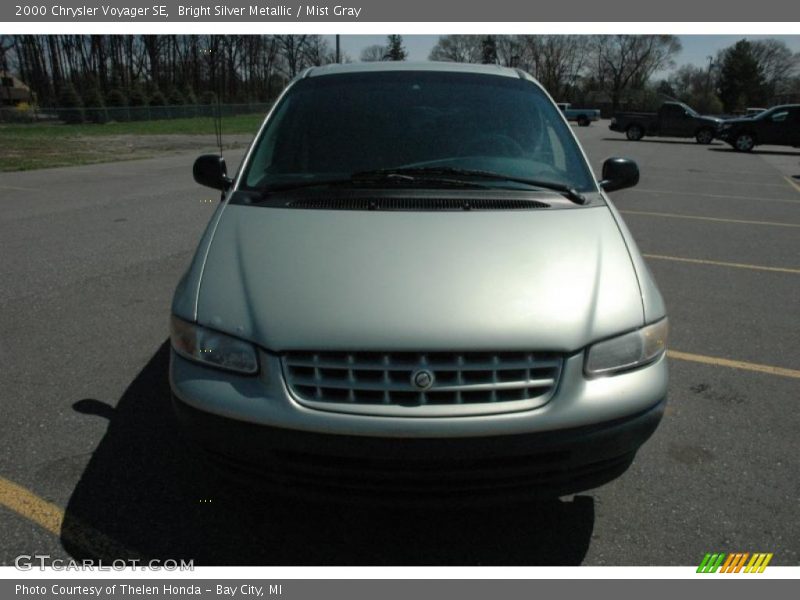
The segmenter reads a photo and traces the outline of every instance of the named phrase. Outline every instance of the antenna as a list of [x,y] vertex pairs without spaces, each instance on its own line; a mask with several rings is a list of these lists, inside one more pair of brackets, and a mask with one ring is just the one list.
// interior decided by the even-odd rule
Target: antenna
[[222,128],[222,115],[221,100],[219,96],[217,96],[217,100],[213,118],[216,140],[219,152],[221,158],[223,155]]
[[[224,156],[223,155],[222,128],[222,96],[224,88],[224,78],[221,74],[220,69],[216,68],[212,71],[216,74],[217,80],[216,106],[213,115],[214,129],[220,157]],[[217,57],[215,52],[212,57],[212,61],[216,62]],[[212,82],[212,90],[213,88],[215,82]],[[220,65],[214,65],[217,67]]]

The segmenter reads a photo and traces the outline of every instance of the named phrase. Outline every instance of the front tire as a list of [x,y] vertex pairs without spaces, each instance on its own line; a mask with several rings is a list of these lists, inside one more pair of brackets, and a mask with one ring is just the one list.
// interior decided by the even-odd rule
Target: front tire
[[644,135],[644,132],[642,127],[638,125],[630,125],[626,131],[626,136],[628,140],[634,141],[638,141],[642,139]]
[[590,121],[588,117],[584,115],[580,115],[577,119],[578,126],[585,127],[590,125]]
[[702,129],[697,132],[695,136],[697,143],[705,145],[709,144],[713,141],[714,137],[714,132],[709,129]]
[[751,152],[755,145],[755,139],[753,135],[748,133],[742,133],[737,135],[734,141],[734,147],[737,151],[744,152]]

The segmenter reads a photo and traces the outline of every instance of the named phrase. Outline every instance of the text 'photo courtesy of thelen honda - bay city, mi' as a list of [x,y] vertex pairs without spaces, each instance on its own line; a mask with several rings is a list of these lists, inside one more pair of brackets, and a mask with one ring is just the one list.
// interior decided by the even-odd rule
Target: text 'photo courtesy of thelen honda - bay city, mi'
[[176,291],[172,305],[170,382],[180,426],[204,457],[238,479],[273,482],[282,490],[321,486],[333,495],[388,494],[397,497],[437,496],[466,491],[477,496],[523,494],[563,495],[597,486],[622,474],[661,420],[667,396],[667,319],[663,301],[627,227],[605,193],[637,184],[637,164],[619,157],[606,160],[598,183],[564,115],[529,74],[514,69],[462,64],[381,62],[310,68],[295,79],[275,103],[233,180],[219,155],[203,155],[194,164],[195,181],[225,192]]

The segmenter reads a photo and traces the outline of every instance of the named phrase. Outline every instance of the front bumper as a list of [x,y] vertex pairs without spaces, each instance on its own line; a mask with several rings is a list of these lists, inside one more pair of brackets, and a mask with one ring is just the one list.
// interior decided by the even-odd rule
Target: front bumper
[[642,413],[627,418],[581,428],[533,434],[442,439],[419,438],[403,439],[321,434],[261,426],[216,416],[194,409],[173,397],[173,403],[181,428],[215,466],[230,477],[250,482],[279,484],[284,491],[307,492],[326,491],[330,494],[349,497],[381,497],[401,500],[421,497],[438,498],[470,493],[473,499],[502,496],[505,500],[519,496],[560,496],[599,486],[621,475],[631,463],[637,450],[654,432],[663,415],[666,399]]
[[297,491],[324,488],[333,494],[381,496],[402,500],[410,496],[441,497],[469,490],[471,498],[501,494],[505,500],[515,495],[563,495],[595,487],[619,476],[627,469],[639,447],[650,437],[660,421],[666,403],[667,367],[664,356],[648,367],[610,377],[587,380],[582,376],[583,354],[567,358],[557,394],[546,405],[530,411],[470,417],[438,418],[380,417],[331,413],[305,408],[293,400],[283,385],[282,377],[240,377],[202,367],[172,354],[170,374],[175,409],[183,430],[227,474],[243,477],[249,481],[276,482]]

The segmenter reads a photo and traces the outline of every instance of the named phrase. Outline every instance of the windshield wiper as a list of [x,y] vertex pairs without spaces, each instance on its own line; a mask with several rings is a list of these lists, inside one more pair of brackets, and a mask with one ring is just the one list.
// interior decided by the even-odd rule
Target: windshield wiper
[[354,180],[373,180],[382,178],[386,179],[393,178],[412,180],[457,182],[470,183],[460,179],[439,179],[443,176],[472,177],[491,179],[523,184],[539,188],[556,191],[578,204],[586,204],[588,200],[585,196],[570,186],[556,182],[517,177],[489,171],[451,167],[399,167],[397,168],[373,170],[354,173],[350,178]]
[[346,178],[295,181],[263,187],[260,191],[265,194],[277,191],[282,191],[313,187],[346,186],[357,186],[378,183],[389,183],[399,185],[437,184],[446,187],[486,188],[490,186],[477,182],[439,176],[435,173],[427,173],[423,176],[403,173],[396,173],[391,170],[376,170],[370,171],[357,172]]

